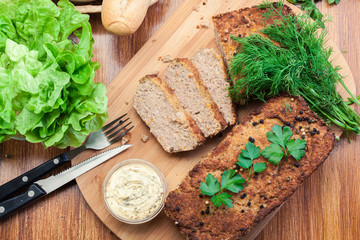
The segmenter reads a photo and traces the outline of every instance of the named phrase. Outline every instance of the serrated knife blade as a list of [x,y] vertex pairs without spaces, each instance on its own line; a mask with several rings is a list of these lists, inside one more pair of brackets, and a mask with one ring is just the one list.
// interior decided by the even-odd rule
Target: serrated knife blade
[[122,145],[122,146],[113,148],[83,161],[78,164],[71,167],[58,174],[49,177],[45,179],[40,180],[33,183],[26,192],[10,199],[0,203],[0,220],[6,216],[24,206],[36,200],[41,197],[50,193],[92,169],[122,152],[133,145]]
[[45,179],[34,182],[45,190],[47,194],[48,194],[83,174],[104,162],[115,156],[133,145],[122,145],[122,146],[111,149],[83,161],[78,164],[71,167],[55,175]]

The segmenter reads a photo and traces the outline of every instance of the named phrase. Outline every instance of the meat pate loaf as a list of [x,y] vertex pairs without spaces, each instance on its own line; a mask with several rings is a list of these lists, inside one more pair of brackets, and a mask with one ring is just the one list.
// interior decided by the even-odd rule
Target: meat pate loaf
[[222,59],[215,51],[214,49],[210,49],[208,48],[204,49],[202,48],[193,56],[191,60],[199,72],[200,76],[211,95],[214,102],[218,105],[219,109],[228,125],[233,125],[236,121],[236,116],[233,104],[228,92],[228,88],[230,87],[226,70],[226,68]]
[[[245,37],[250,35],[251,33],[255,33],[264,35],[258,31],[264,29],[268,25],[273,23],[274,20],[280,17],[265,20],[263,16],[264,12],[268,10],[259,8],[255,6],[249,8],[245,8],[213,16],[215,35],[216,42],[221,53],[223,57],[225,63],[228,68],[230,61],[238,49],[239,45],[235,41],[231,39],[231,36]],[[282,14],[285,16],[292,14],[292,10],[288,6],[284,5],[282,9]],[[275,7],[276,7],[276,3],[273,3]]]
[[174,59],[167,68],[165,75],[165,81],[174,93],[184,108],[192,117],[206,138],[207,137],[214,136],[226,127],[227,125],[219,108],[212,98],[202,79],[200,78],[199,73],[190,60],[183,58],[181,59]]
[[[234,127],[224,140],[197,164],[192,169],[177,188],[168,194],[164,209],[166,214],[187,239],[239,239],[252,230],[255,225],[276,209],[293,194],[303,181],[323,163],[335,145],[335,136],[328,127],[308,106],[304,99],[299,97],[280,96],[271,100],[249,115],[240,123]],[[206,176],[211,172],[219,181],[223,170],[234,169],[247,180],[249,174],[247,170],[237,167],[238,155],[248,142],[250,136],[255,140],[254,144],[262,149],[270,144],[265,134],[276,124],[281,126],[288,125],[293,132],[292,139],[301,138],[301,128],[308,129],[316,128],[316,134],[304,131],[306,140],[305,155],[299,162],[290,156],[287,160],[283,159],[278,166],[267,162],[263,157],[254,160],[254,163],[266,161],[268,169],[256,175],[252,174],[248,184],[244,184],[244,189],[237,194],[229,192],[232,196],[233,208],[223,206],[217,207],[210,201],[211,197],[200,194],[200,183],[205,181]]]
[[158,77],[154,75],[150,75],[141,79],[133,100],[134,104],[133,105],[138,114],[149,127],[151,132],[166,151],[170,153],[192,150],[205,141],[205,139],[192,117],[184,110],[173,93],[163,81]]

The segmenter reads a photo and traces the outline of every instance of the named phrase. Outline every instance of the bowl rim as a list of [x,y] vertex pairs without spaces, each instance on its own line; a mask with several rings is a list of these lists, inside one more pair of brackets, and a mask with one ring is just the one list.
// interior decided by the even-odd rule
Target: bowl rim
[[[167,192],[167,184],[165,176],[163,174],[157,166],[150,162],[142,159],[133,158],[131,159],[127,159],[120,162],[114,165],[109,171],[105,177],[103,181],[102,188],[103,201],[107,210],[113,217],[122,222],[129,224],[141,224],[149,221],[156,217],[161,211],[163,209]],[[129,164],[142,164],[148,166],[155,171],[159,178],[162,185],[163,191],[162,196],[161,203],[158,208],[153,213],[149,215],[144,218],[138,219],[131,219],[125,218],[114,213],[112,209],[110,208],[106,199],[106,187],[109,180],[114,173],[120,168]]]

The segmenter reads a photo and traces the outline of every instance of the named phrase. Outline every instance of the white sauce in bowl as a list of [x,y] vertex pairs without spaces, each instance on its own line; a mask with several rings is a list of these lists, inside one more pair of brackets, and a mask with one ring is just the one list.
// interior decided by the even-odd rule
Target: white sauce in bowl
[[159,176],[153,168],[145,164],[139,163],[128,163],[128,164],[121,166],[113,172],[105,186],[105,200],[110,211],[118,217],[130,220],[140,220],[148,217],[157,211],[163,203],[164,193],[164,189],[163,184]]

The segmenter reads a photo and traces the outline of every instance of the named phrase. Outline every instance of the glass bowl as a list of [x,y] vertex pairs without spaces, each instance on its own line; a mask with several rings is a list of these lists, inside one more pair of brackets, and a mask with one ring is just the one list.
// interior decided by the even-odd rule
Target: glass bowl
[[125,223],[132,224],[141,224],[149,221],[158,215],[161,211],[163,207],[167,191],[167,185],[165,177],[157,167],[151,163],[140,159],[128,159],[116,164],[105,177],[102,188],[103,198],[107,210],[117,219]]

